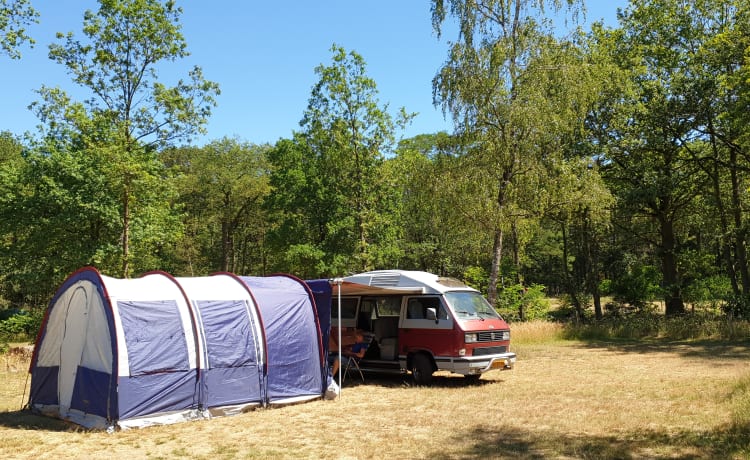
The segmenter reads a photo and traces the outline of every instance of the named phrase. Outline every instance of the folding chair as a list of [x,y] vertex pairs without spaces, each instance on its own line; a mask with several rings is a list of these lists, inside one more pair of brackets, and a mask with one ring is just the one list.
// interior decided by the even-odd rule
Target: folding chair
[[348,350],[342,351],[342,356],[347,357],[346,364],[345,363],[343,378],[350,372],[357,371],[359,374],[363,382],[365,381],[364,376],[360,367],[359,362],[361,358],[358,353],[365,351],[368,347],[370,343],[357,343],[352,346],[351,352]]

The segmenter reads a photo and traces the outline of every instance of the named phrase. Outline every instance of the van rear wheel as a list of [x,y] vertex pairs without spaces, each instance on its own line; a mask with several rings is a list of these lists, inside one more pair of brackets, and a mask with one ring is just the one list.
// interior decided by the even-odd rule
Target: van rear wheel
[[417,385],[427,386],[431,384],[434,370],[433,371],[433,366],[429,358],[424,354],[419,353],[413,357],[411,369],[414,380]]

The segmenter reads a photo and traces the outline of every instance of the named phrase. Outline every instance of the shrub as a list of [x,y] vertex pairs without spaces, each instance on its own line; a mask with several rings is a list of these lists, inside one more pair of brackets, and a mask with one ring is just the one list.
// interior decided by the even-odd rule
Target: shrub
[[7,311],[3,313],[4,320],[0,320],[0,342],[7,344],[9,341],[30,341],[34,339],[41,325],[43,314],[42,312],[29,312],[22,310],[15,310],[8,315]]
[[658,268],[653,266],[646,265],[633,267],[628,273],[613,281],[611,285],[612,293],[618,302],[629,304],[638,307],[643,307],[650,301],[659,297],[661,292],[660,284],[661,278],[660,272]]
[[470,266],[464,271],[463,276],[463,281],[468,285],[482,292],[486,292],[486,288],[488,283],[488,275],[483,268],[474,266]]
[[706,339],[729,340],[735,341],[750,339],[750,321],[729,318],[719,313],[711,311],[701,311],[668,318],[654,310],[635,310],[626,315],[607,315],[601,320],[592,320],[586,323],[572,324],[566,324],[564,338],[584,340],[637,339],[658,338],[672,340],[687,340]]
[[726,303],[721,308],[728,317],[736,319],[750,319],[750,299],[749,299],[741,295],[729,297]]
[[504,318],[513,321],[521,320],[521,309],[523,309],[523,319],[527,321],[531,321],[548,319],[550,309],[550,305],[544,294],[544,286],[536,284],[526,287],[519,284],[504,288],[499,294],[498,303],[498,310]]

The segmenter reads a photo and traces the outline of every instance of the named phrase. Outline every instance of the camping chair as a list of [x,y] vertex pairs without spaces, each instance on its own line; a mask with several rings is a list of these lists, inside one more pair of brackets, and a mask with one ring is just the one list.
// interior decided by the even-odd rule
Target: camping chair
[[359,362],[370,344],[366,342],[361,342],[353,345],[351,349],[342,350],[342,356],[346,357],[346,363],[343,370],[344,379],[349,372],[358,372],[363,382],[365,381],[364,376],[360,367]]

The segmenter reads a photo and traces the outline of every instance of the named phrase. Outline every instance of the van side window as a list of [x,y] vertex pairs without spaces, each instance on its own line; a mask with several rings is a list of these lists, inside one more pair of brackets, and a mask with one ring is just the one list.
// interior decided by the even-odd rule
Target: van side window
[[407,308],[407,318],[412,319],[424,319],[426,316],[426,311],[424,306],[420,300],[421,299],[413,298],[408,301]]
[[434,308],[438,319],[448,319],[447,311],[440,301],[438,297],[418,297],[408,299],[406,315],[407,319],[427,319],[427,308]]

